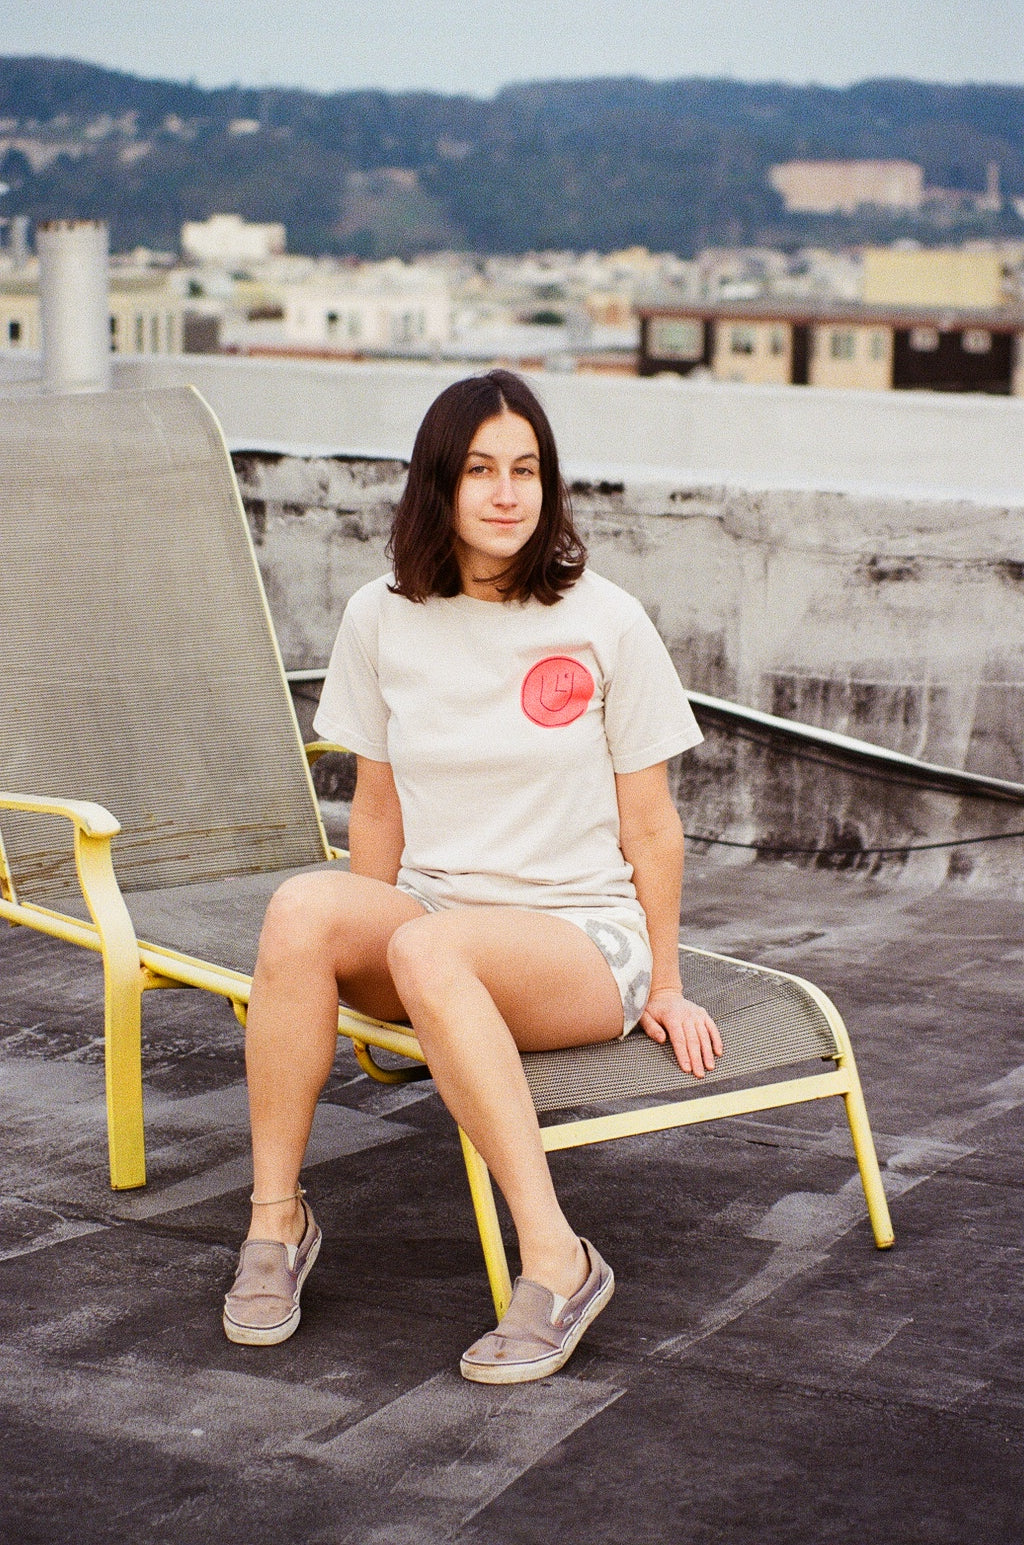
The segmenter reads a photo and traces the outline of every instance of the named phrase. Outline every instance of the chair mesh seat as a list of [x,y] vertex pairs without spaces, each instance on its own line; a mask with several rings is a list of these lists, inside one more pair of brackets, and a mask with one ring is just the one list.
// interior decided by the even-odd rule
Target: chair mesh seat
[[687,995],[706,1008],[721,1030],[725,1053],[701,1081],[680,1069],[670,1048],[656,1044],[639,1028],[624,1040],[567,1050],[524,1055],[523,1062],[535,1107],[541,1112],[612,1101],[624,1102],[641,1097],[706,1089],[711,1084],[836,1055],[836,1042],[824,1013],[798,983],[755,967],[683,949],[680,954]]
[[[534,1104],[539,1112],[687,1091],[813,1060],[834,1057],[837,1047],[825,1015],[798,983],[759,968],[682,949],[681,957],[688,995],[708,1009],[721,1031],[725,1049],[715,1068],[699,1081],[679,1068],[670,1049],[655,1044],[639,1029],[624,1040],[558,1051],[523,1055],[523,1063]],[[230,878],[212,882],[128,893],[125,898],[140,943],[165,948],[251,977],[255,966],[259,934],[265,909],[276,887],[293,874],[345,868],[344,860],[339,862]],[[87,917],[81,897],[62,897],[62,909],[77,917]]]
[[[140,944],[161,947],[250,977],[255,967],[260,928],[267,905],[276,888],[293,874],[343,868],[341,862],[231,877],[215,881],[125,894],[125,901]],[[88,917],[80,896],[62,898],[61,909],[76,917]]]

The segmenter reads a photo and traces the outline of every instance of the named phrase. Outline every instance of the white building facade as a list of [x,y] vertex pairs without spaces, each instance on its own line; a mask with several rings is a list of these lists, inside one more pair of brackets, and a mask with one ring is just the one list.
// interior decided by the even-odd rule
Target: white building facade
[[445,348],[452,335],[452,301],[445,274],[425,267],[409,266],[396,261],[364,266],[352,271],[316,276],[302,283],[282,285],[283,321],[282,335],[285,346],[351,355],[363,352],[424,355]]

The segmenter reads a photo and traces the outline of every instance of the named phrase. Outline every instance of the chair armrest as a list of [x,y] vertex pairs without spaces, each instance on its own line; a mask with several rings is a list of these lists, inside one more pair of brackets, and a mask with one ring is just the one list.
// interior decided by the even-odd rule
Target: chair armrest
[[[121,830],[120,822],[102,805],[92,801],[17,794],[0,791],[0,809],[67,819],[74,827],[74,856],[81,891],[106,952],[107,941],[130,941],[129,948],[137,954],[132,926],[113,868],[111,841]],[[16,883],[8,865],[0,834],[0,875],[6,899],[17,905]]]
[[0,792],[0,808],[28,813],[43,814],[66,818],[88,837],[110,838],[119,833],[122,828],[114,816],[102,805],[91,801],[22,795]]
[[[326,741],[316,741],[305,744],[304,748],[310,769],[323,756],[330,753],[339,752],[348,754],[348,748],[337,743]],[[329,850],[332,858],[337,859],[344,859],[349,857],[349,850],[331,845]]]
[[113,838],[122,830],[119,822],[107,809],[93,801],[29,796],[0,792],[0,809],[67,819],[72,824],[75,862],[80,889],[92,920],[92,929],[69,916],[29,903],[19,903],[0,839],[0,893],[6,891],[0,913],[11,922],[21,922],[88,948],[99,948],[104,966],[104,1040],[111,1183],[117,1190],[145,1184],[144,1143],[142,1125],[141,1038],[140,1013],[143,973],[134,927],[114,871],[111,848]]
[[347,753],[349,749],[339,744],[327,741],[316,741],[305,744],[304,748],[308,763],[311,767],[324,755],[335,752]]

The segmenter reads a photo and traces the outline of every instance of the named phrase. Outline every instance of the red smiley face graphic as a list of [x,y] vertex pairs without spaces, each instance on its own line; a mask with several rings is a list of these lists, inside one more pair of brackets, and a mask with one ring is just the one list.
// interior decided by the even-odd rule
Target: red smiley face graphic
[[523,681],[521,699],[523,711],[533,722],[543,727],[559,727],[570,724],[584,713],[595,691],[595,684],[590,672],[581,662],[569,657],[555,656],[542,660],[532,667]]

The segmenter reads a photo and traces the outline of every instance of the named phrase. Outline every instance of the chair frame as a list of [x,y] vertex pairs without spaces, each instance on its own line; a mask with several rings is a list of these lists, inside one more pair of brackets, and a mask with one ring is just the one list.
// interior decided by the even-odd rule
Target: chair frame
[[[116,875],[112,843],[122,826],[102,803],[0,791],[0,811],[58,817],[72,824],[77,881],[91,921],[20,897],[0,832],[0,918],[99,953],[103,963],[105,1072],[110,1185],[118,1191],[146,1184],[143,1114],[141,1011],[145,991],[188,986],[227,998],[244,1026],[252,977],[204,959],[139,939]],[[670,1099],[632,1110],[541,1126],[545,1152],[830,1097],[843,1098],[876,1245],[883,1250],[894,1242],[892,1226],[850,1039],[837,1009],[820,989],[798,977],[758,966],[756,970],[796,984],[826,1019],[835,1048],[823,1054],[836,1065],[831,1072],[778,1079],[720,1093],[694,1092],[684,1099]],[[337,1031],[350,1039],[361,1068],[374,1079],[391,1084],[429,1076],[423,1051],[409,1027],[387,1023],[342,1006]],[[468,1138],[459,1132],[492,1295],[499,1318],[510,1300],[511,1283],[489,1170]],[[322,754],[345,749],[319,740],[305,747],[305,779],[326,861],[347,856],[329,844],[319,813],[309,768]],[[260,600],[286,694],[284,670],[249,537],[249,547]],[[374,1060],[373,1049],[406,1058],[404,1066],[384,1068]],[[730,957],[685,949],[681,952],[730,962]],[[248,534],[244,512],[234,484],[238,516]],[[297,753],[302,740],[291,708]]]
[[[880,1251],[892,1247],[895,1237],[860,1079],[849,1035],[838,1009],[820,988],[799,976],[758,965],[758,972],[790,983],[809,996],[825,1017],[835,1042],[834,1069],[829,1072],[799,1076],[716,1093],[696,1093],[688,1097],[606,1115],[576,1119],[540,1126],[545,1153],[813,1101],[837,1097],[843,1100],[875,1245]],[[511,1282],[489,1172],[483,1160],[460,1128],[460,1136],[492,1292],[499,1318],[511,1298]],[[680,958],[699,956],[740,965],[732,956],[681,945]]]
[[[110,813],[96,803],[0,794],[0,808],[66,817],[74,826],[76,866],[92,924],[35,904],[19,902],[0,838],[0,916],[102,954],[104,973],[105,1062],[110,1182],[114,1190],[137,1188],[146,1183],[142,1095],[141,1008],[144,991],[172,987],[199,988],[226,997],[244,1026],[251,984],[249,976],[138,940],[114,872],[110,843],[121,827]],[[855,1059],[846,1026],[833,1002],[814,984],[793,974],[758,966],[759,971],[796,985],[824,1015],[835,1043],[834,1070],[650,1105],[637,1109],[541,1126],[545,1153],[832,1097],[843,1100],[876,1247],[886,1250],[895,1238]],[[337,1031],[350,1039],[360,1066],[375,1080],[395,1084],[427,1075],[424,1054],[411,1030],[341,1007]],[[509,1303],[512,1285],[489,1169],[462,1129],[458,1129],[492,1297],[499,1318]],[[373,1060],[370,1047],[405,1057],[412,1066],[385,1069]],[[311,764],[324,753],[344,749],[322,741],[305,747]],[[731,962],[733,957],[686,947],[680,952]],[[342,850],[330,849],[333,857],[345,857]]]

